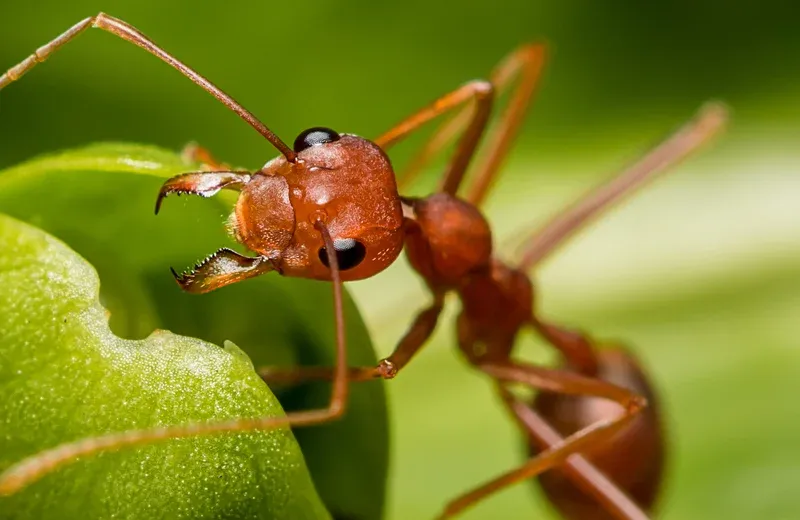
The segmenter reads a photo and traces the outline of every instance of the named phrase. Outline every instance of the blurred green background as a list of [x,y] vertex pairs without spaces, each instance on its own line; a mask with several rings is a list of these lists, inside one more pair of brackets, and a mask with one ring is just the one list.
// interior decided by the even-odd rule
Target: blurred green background
[[[764,1],[748,6],[719,1],[593,4],[576,2],[465,1],[449,5],[414,0],[382,4],[373,1],[208,3],[184,2],[3,1],[0,5],[0,68],[12,65],[78,20],[101,9],[130,22],[241,101],[289,143],[304,128],[320,124],[373,138],[415,109],[469,79],[483,76],[518,43],[546,38],[553,51],[540,94],[486,210],[496,229],[498,247],[513,258],[514,246],[547,215],[626,164],[685,119],[707,98],[724,99],[734,110],[733,126],[723,139],[574,240],[536,272],[541,312],[547,317],[635,347],[661,391],[672,443],[667,487],[662,502],[664,519],[795,519],[800,517],[800,416],[796,399],[800,386],[800,34],[791,2]],[[155,58],[97,30],[81,38],[22,81],[0,93],[0,168],[46,151],[106,140],[152,143],[176,149],[196,139],[226,161],[255,168],[276,154],[269,145],[227,110]],[[451,497],[523,461],[522,441],[493,398],[486,380],[471,372],[454,353],[452,308],[430,345],[400,377],[388,385],[393,418],[390,519],[431,518]],[[403,260],[376,278],[351,285],[382,355],[388,353],[416,310],[426,303],[423,289]],[[552,513],[530,485],[519,485],[470,511],[464,518],[543,518]],[[549,359],[542,345],[529,338],[520,346],[526,358]],[[398,148],[391,156],[401,166],[418,140]],[[416,187],[422,193],[438,172],[432,170]]]

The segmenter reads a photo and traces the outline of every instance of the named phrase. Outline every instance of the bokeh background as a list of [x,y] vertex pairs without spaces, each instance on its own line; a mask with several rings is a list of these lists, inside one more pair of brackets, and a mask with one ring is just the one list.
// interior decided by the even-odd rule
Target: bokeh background
[[[622,340],[637,350],[661,392],[672,445],[662,514],[670,519],[794,519],[800,517],[800,405],[800,102],[800,38],[793,3],[767,0],[752,4],[699,0],[694,2],[594,3],[516,0],[444,2],[208,2],[138,0],[130,2],[4,0],[0,5],[0,68],[12,65],[81,18],[102,9],[133,24],[232,94],[288,141],[303,129],[320,124],[370,137],[379,134],[413,110],[469,79],[485,76],[497,61],[521,42],[544,39],[551,44],[551,57],[540,94],[486,210],[496,230],[496,244],[510,259],[521,239],[558,208],[614,173],[687,118],[707,99],[723,99],[733,108],[733,125],[725,137],[576,238],[534,274],[539,292],[537,307],[550,319],[589,330],[598,338]],[[97,141],[117,140],[159,144],[176,150],[195,139],[229,162],[255,168],[276,154],[265,141],[210,97],[151,56],[98,30],[82,37],[21,82],[0,93],[0,168],[40,153]],[[388,519],[431,518],[449,498],[523,461],[522,439],[502,412],[484,379],[470,371],[454,352],[451,308],[430,345],[398,379],[388,384],[392,414],[392,465]],[[416,310],[426,304],[424,290],[403,260],[373,280],[350,284],[382,355],[388,353]],[[463,518],[545,518],[552,514],[533,485],[518,485],[474,509]],[[525,358],[551,360],[543,345],[528,337],[519,346]],[[419,139],[394,150],[392,157],[401,167]],[[431,186],[437,172],[433,167],[414,189],[421,193]]]

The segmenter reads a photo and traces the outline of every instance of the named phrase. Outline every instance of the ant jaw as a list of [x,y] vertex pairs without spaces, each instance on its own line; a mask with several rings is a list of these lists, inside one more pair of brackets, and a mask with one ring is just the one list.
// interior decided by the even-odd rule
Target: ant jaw
[[227,248],[222,248],[199,263],[191,270],[179,275],[175,270],[171,268],[172,273],[181,289],[187,292],[195,294],[203,294],[225,286],[275,270],[272,260],[266,257],[247,257]]
[[200,196],[206,198],[213,196],[223,189],[236,189],[248,183],[251,178],[250,172],[234,171],[204,171],[186,173],[168,179],[161,187],[155,206],[155,214],[158,214],[164,198],[173,193],[178,195],[187,194]]

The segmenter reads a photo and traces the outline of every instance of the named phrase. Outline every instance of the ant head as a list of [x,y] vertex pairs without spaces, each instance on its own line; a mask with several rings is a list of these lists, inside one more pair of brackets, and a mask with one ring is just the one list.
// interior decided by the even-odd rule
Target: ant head
[[327,128],[315,127],[302,132],[294,142],[295,159],[292,163],[282,156],[267,163],[243,188],[231,221],[236,237],[250,249],[268,257],[284,275],[320,279],[330,279],[327,255],[320,232],[314,227],[317,221],[323,221],[333,239],[343,280],[355,280],[369,277],[387,268],[400,253],[404,241],[402,208],[391,163],[385,154],[376,144],[357,136],[338,133]]

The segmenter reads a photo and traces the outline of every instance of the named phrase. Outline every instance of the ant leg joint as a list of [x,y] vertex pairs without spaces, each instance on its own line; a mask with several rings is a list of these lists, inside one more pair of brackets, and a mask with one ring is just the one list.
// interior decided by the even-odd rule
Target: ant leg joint
[[392,379],[398,374],[398,369],[396,365],[387,359],[382,359],[378,365],[377,370],[380,377],[384,379]]
[[86,19],[85,22],[90,24],[94,27],[98,27],[101,20],[106,20],[112,17],[105,12],[101,11],[97,13],[97,14]]
[[474,80],[469,82],[469,84],[474,93],[476,97],[483,98],[489,97],[493,95],[495,90],[494,86],[491,82],[484,80]]
[[327,411],[327,415],[332,419],[336,419],[341,417],[345,414],[346,407],[344,403],[336,402],[330,405]]

